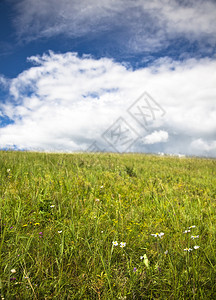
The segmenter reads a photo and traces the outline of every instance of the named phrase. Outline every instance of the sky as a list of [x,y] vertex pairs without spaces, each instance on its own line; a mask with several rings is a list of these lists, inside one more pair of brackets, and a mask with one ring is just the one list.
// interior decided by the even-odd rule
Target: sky
[[210,157],[216,157],[216,0],[210,0],[81,0],[0,0],[0,149],[24,150],[54,152],[133,152]]

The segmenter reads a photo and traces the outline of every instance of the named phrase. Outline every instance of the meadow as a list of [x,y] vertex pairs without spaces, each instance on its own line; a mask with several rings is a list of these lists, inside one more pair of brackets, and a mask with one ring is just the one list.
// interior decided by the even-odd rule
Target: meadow
[[0,231],[1,235],[0,248],[0,299],[121,299],[216,299],[216,159],[183,158],[137,154],[114,154],[110,153],[90,154],[56,154],[0,151]]

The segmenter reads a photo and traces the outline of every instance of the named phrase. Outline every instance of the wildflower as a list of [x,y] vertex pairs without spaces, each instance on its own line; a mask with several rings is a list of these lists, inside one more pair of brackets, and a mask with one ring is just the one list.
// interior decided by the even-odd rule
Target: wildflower
[[62,234],[62,230],[61,230],[57,232],[60,234],[61,232]]
[[186,230],[182,233],[189,233],[190,231],[191,230]]
[[142,256],[140,256],[140,260],[143,260],[145,258]]
[[98,202],[101,200],[97,198],[96,197],[95,201]]
[[11,281],[15,281],[17,279],[15,277],[11,277],[10,280]]
[[11,226],[10,229],[13,229],[13,226]]
[[56,206],[54,205],[50,205],[51,208],[54,208]]
[[137,270],[136,266],[135,268],[134,266],[133,271],[136,272]]
[[104,187],[103,184],[100,188],[102,189]]
[[194,249],[198,249],[200,246],[195,245],[194,248]]
[[41,232],[39,232],[39,235],[43,235],[43,233]]
[[194,228],[197,226],[193,225],[187,228],[190,228],[188,229]]
[[41,231],[39,234],[40,239],[41,238],[43,237],[43,233]]
[[11,170],[9,169],[7,169],[7,173],[10,173]]
[[189,248],[185,248],[184,251],[188,251],[189,252],[193,250],[194,249]]
[[161,238],[164,234],[162,231],[161,233],[151,234],[152,236],[156,237],[160,237]]
[[16,273],[16,270],[15,269],[11,269],[11,273]]
[[24,279],[29,279],[29,277],[28,276],[24,276]]
[[34,223],[34,226],[40,225],[40,223]]
[[25,224],[21,227],[27,227],[28,225],[29,224]]
[[103,233],[103,231],[100,232]]
[[118,246],[118,242],[116,241],[114,241],[112,242],[113,246]]
[[166,256],[168,254],[168,250],[167,249],[164,253]]
[[199,238],[199,235],[195,236],[191,236],[191,237],[194,241],[195,238]]
[[121,242],[120,245],[121,249],[122,248],[126,246],[126,242]]

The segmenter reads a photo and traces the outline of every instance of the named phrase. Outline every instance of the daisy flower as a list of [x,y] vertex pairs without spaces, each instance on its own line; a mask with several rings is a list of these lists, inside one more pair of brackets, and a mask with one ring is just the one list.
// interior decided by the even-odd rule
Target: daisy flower
[[195,245],[194,248],[194,249],[198,249],[200,246]]
[[185,248],[184,251],[188,251],[189,252],[193,250],[192,248]]
[[199,236],[199,235],[195,236],[191,236],[191,237],[193,240],[200,237]]
[[162,231],[161,233],[151,234],[152,236],[156,237],[160,237],[161,238],[164,234]]
[[126,242],[121,242],[120,245],[121,249],[122,248],[126,246]]
[[189,233],[190,231],[191,230],[186,230],[182,233]]
[[114,241],[112,242],[113,246],[118,246],[118,242],[116,241]]

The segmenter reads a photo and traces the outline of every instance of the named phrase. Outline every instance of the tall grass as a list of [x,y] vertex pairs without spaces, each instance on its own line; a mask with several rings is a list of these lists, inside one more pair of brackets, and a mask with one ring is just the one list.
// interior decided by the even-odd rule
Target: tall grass
[[[0,229],[1,233],[0,252],[0,290],[1,298],[8,299],[160,299],[216,299],[216,246],[215,242],[216,228],[216,160],[207,159],[163,157],[135,154],[56,154],[13,152],[0,152]],[[126,242],[126,247],[120,247],[120,242]],[[162,237],[151,235],[164,232]],[[112,245],[115,240],[119,246]]]

